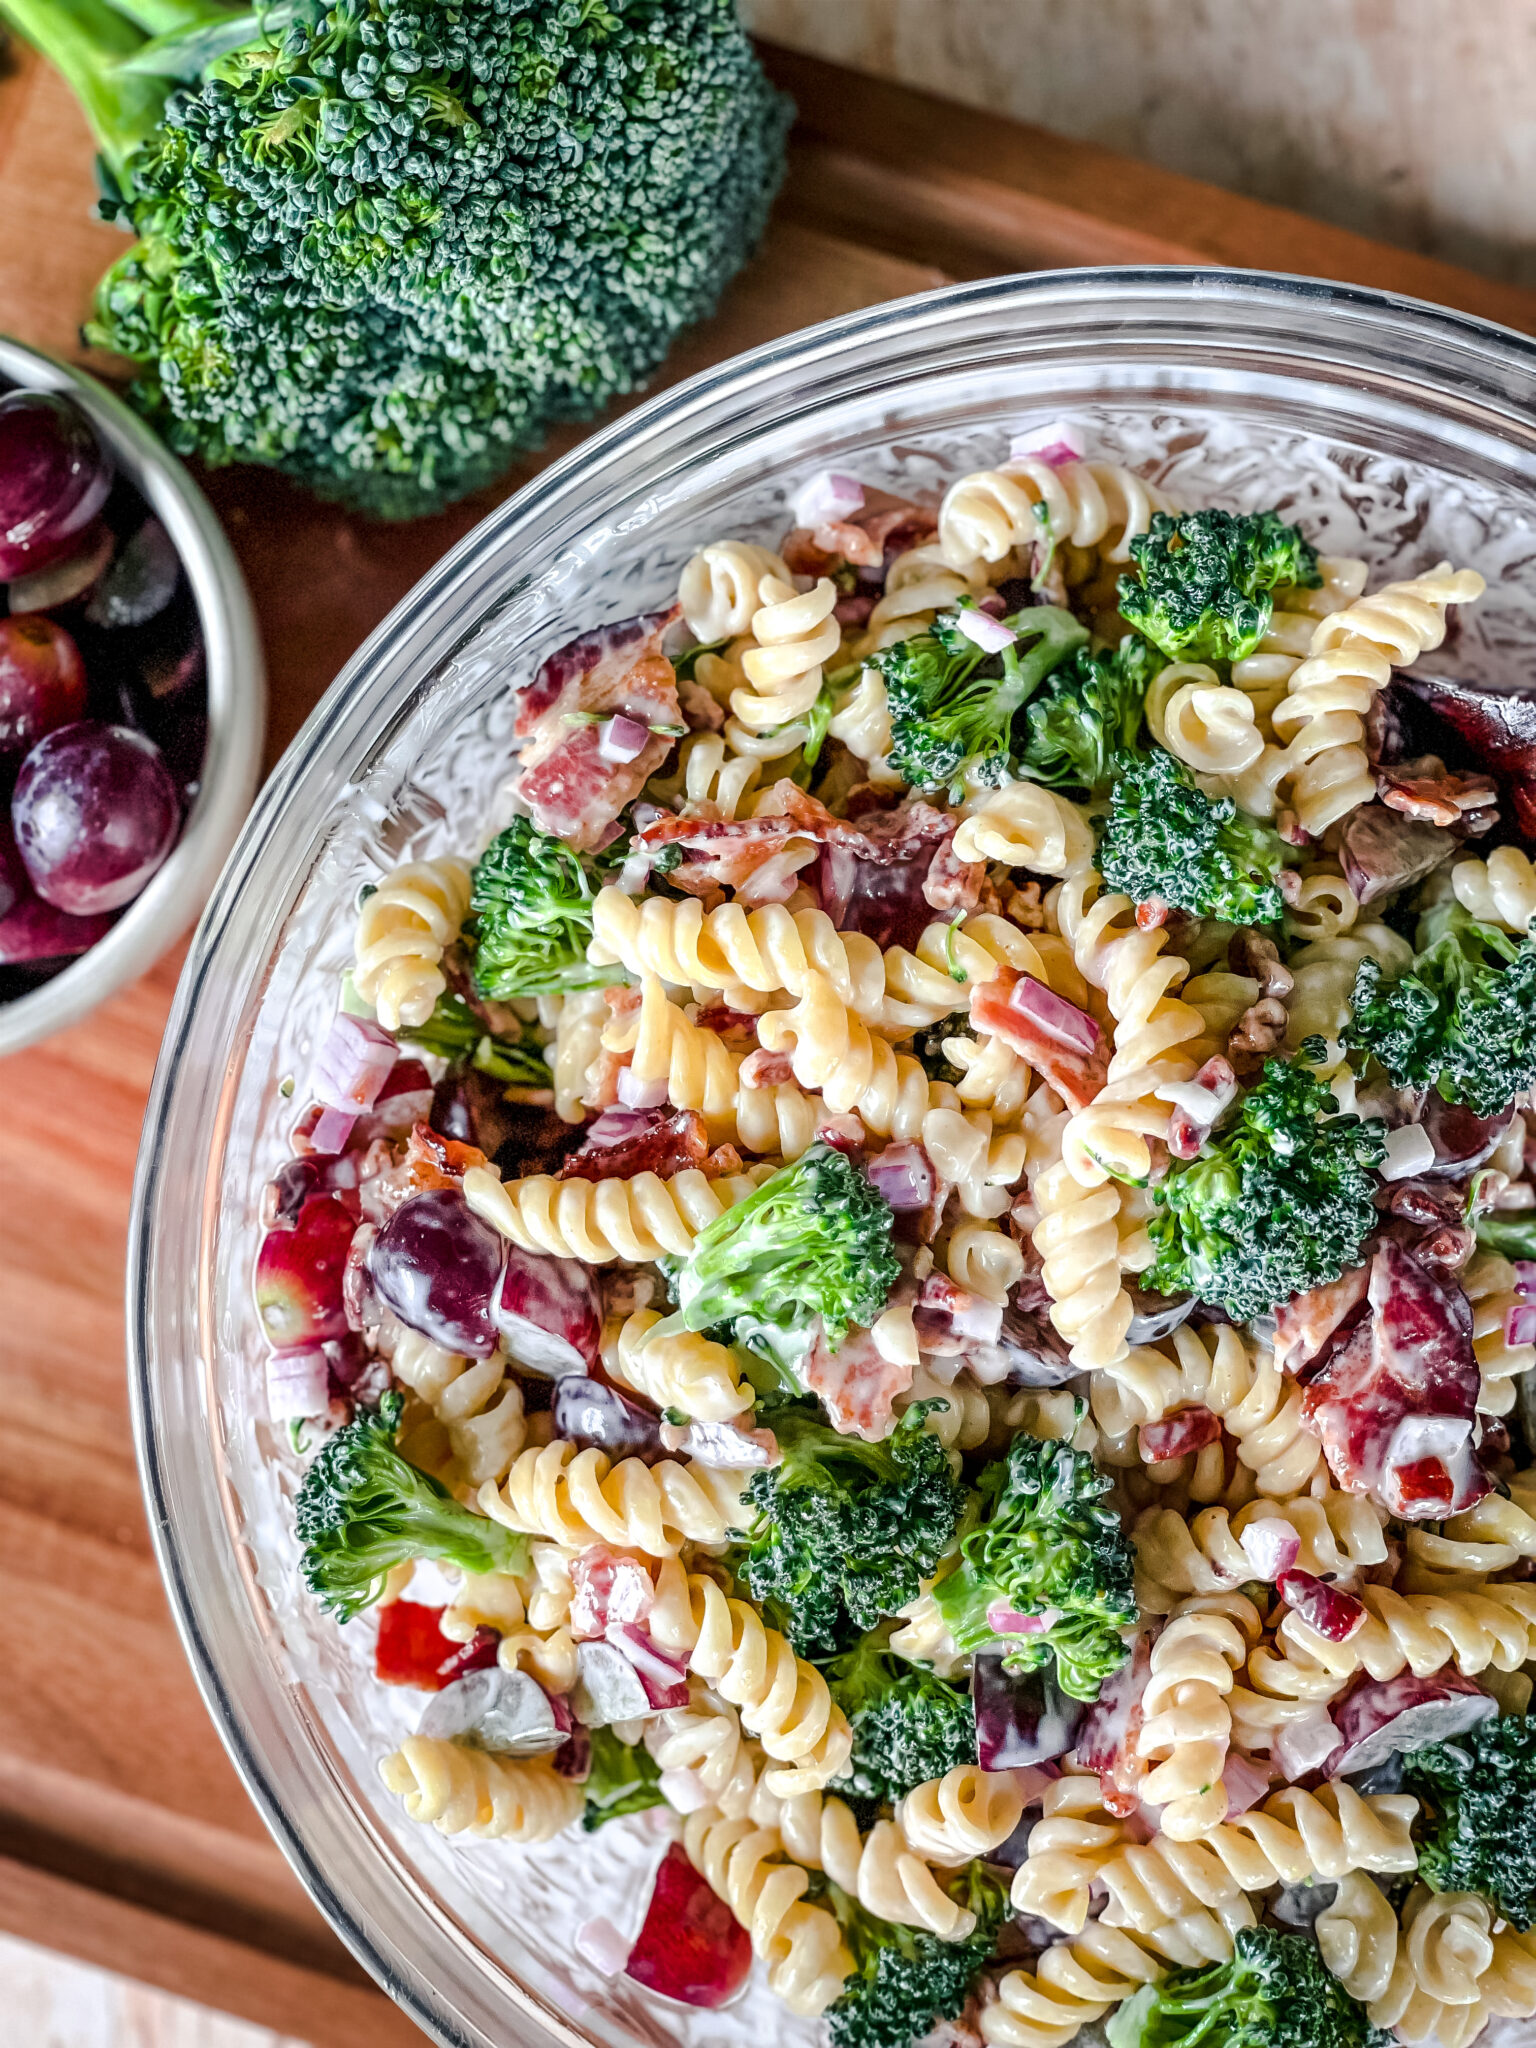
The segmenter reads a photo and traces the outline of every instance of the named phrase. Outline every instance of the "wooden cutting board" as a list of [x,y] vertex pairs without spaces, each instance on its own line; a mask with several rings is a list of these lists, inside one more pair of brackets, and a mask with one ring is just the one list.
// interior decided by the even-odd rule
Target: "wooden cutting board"
[[[331,2048],[404,2048],[421,2037],[352,1963],[308,1902],[250,1805],[201,1705],[164,1602],[143,1516],[127,1421],[121,1294],[132,1173],[143,1107],[180,960],[179,951],[82,1025],[0,1065],[0,1609],[0,1927]],[[1411,293],[1536,332],[1536,296],[1107,154],[775,50],[768,59],[801,108],[788,187],[765,246],[712,321],[677,351],[667,381],[816,320],[959,278],[1062,264],[1215,262],[1295,271]],[[575,435],[520,465],[501,490],[411,528],[380,527],[320,505],[261,471],[226,471],[206,479],[252,587],[266,645],[273,694],[269,758],[274,760],[350,652],[446,547]],[[95,278],[122,246],[117,233],[92,220],[91,144],[66,91],[28,52],[0,76],[0,329],[82,361],[75,333]]]

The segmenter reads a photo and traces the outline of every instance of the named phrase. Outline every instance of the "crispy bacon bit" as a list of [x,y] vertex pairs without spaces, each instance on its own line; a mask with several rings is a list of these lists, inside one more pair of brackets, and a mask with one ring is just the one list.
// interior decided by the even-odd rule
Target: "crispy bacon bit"
[[1149,898],[1137,904],[1135,912],[1135,922],[1142,931],[1158,930],[1166,924],[1169,914],[1169,906],[1160,898]]
[[515,736],[524,743],[513,795],[538,827],[583,850],[597,847],[613,836],[617,815],[661,766],[674,740],[654,733],[633,762],[614,762],[603,758],[597,722],[571,723],[573,716],[619,714],[648,727],[683,723],[673,670],[661,647],[664,632],[678,615],[675,609],[609,625],[568,644],[548,659],[519,699]]
[[412,1193],[456,1185],[461,1181],[465,1172],[472,1167],[485,1168],[489,1163],[484,1153],[477,1147],[442,1136],[421,1121],[413,1126],[407,1145],[403,1163],[413,1179]]
[[941,1356],[960,1356],[976,1343],[995,1344],[1001,1333],[1003,1311],[1001,1306],[978,1297],[940,1273],[931,1273],[924,1279],[913,1315],[921,1351]]
[[777,1087],[793,1080],[793,1070],[788,1055],[759,1048],[744,1059],[739,1072],[740,1085],[745,1088],[758,1089]]
[[1277,1365],[1284,1374],[1299,1375],[1326,1360],[1366,1311],[1371,1267],[1365,1263],[1324,1286],[1293,1297],[1278,1310],[1275,1344]]
[[836,1353],[830,1353],[818,1328],[816,1345],[802,1366],[806,1389],[822,1399],[835,1430],[875,1442],[888,1434],[893,1423],[895,1398],[911,1389],[912,1366],[893,1363],[882,1355],[869,1331],[853,1326]]
[[[1086,1108],[1104,1087],[1110,1055],[1100,1028],[1089,1015],[1047,989],[1034,978],[1004,965],[991,980],[973,986],[970,997],[970,1018],[977,1031],[997,1036],[1029,1062],[1074,1110]],[[1072,1042],[1043,1015],[1042,996],[1081,1023],[1072,1029]]]
[[1219,1417],[1205,1406],[1192,1405],[1175,1411],[1155,1422],[1143,1424],[1139,1430],[1139,1449],[1142,1462],[1148,1464],[1161,1463],[1196,1452],[1221,1440],[1222,1425]]
[[938,527],[934,511],[867,485],[863,507],[846,520],[830,521],[813,528],[797,527],[791,530],[780,549],[781,556],[793,574],[818,577],[834,573],[845,565],[883,573],[897,555],[933,537]]
[[632,1177],[643,1172],[652,1172],[665,1179],[689,1168],[704,1168],[710,1152],[704,1120],[696,1111],[682,1110],[671,1113],[655,1112],[648,1126],[614,1142],[594,1143],[590,1139],[564,1161],[556,1177],[560,1180],[579,1178],[590,1181]]
[[680,847],[684,859],[667,877],[674,886],[688,894],[708,896],[726,888],[734,891],[745,905],[785,901],[793,892],[797,872],[818,857],[818,842],[789,815],[760,815],[749,819],[689,818],[663,812],[636,834],[639,847],[652,857],[668,846]]
[[1495,781],[1487,774],[1450,772],[1441,758],[1431,753],[1378,770],[1377,785],[1383,804],[1411,819],[1440,827],[1459,828],[1476,836],[1491,828],[1497,818],[1498,790]]
[[1481,1374],[1471,1344],[1471,1307],[1458,1287],[1441,1285],[1400,1245],[1388,1239],[1377,1251],[1370,1267],[1368,1298],[1370,1313],[1307,1388],[1303,1398],[1303,1421],[1319,1436],[1336,1482],[1348,1491],[1371,1494],[1402,1519],[1423,1519],[1466,1510],[1489,1491],[1493,1482],[1477,1456],[1473,1439]]

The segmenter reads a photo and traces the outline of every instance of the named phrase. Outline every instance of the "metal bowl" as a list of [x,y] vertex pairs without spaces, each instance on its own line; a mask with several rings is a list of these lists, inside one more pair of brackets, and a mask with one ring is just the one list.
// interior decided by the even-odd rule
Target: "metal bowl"
[[0,337],[0,380],[20,388],[68,394],[79,403],[114,456],[119,472],[134,484],[175,545],[196,603],[205,650],[208,742],[197,800],[169,857],[102,940],[40,987],[0,1006],[0,1055],[14,1052],[76,1022],[121,987],[142,975],[197,918],[250,807],[258,779],[265,726],[265,676],[255,619],[242,575],[213,510],[183,466],[128,407],[94,378],[22,343]]

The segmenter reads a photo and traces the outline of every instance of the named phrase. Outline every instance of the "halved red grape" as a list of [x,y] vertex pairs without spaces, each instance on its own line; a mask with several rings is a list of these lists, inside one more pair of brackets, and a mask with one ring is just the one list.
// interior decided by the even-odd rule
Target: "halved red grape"
[[[61,961],[85,953],[108,932],[114,920],[111,913],[76,918],[42,901],[24,888],[8,907],[0,912],[0,965],[34,965],[47,961]],[[4,898],[8,881],[0,876],[0,901]]]
[[486,1358],[497,1346],[497,1331],[491,1315],[491,1301],[500,1277],[505,1250],[504,1241],[472,1213],[458,1187],[434,1189],[404,1201],[379,1233],[370,1252],[369,1271],[380,1298],[405,1324],[451,1352]]
[[87,416],[74,400],[60,394],[14,391],[0,399],[0,579],[8,581],[63,555],[100,510],[112,485],[113,464]]
[[296,1349],[343,1336],[347,1329],[342,1289],[346,1262],[355,1229],[353,1218],[337,1195],[320,1195],[306,1201],[293,1227],[269,1230],[259,1249],[255,1279],[256,1304],[267,1339],[276,1350]]
[[164,861],[177,837],[181,813],[175,786],[154,743],[128,728],[83,721],[56,729],[36,745],[24,760],[12,801],[12,820],[19,851],[37,893],[60,909],[79,916],[118,909],[135,898]]
[[74,639],[63,627],[41,613],[22,613],[0,619],[0,755],[23,755],[53,730],[84,718],[87,690],[85,667]]
[[752,1961],[750,1937],[677,1844],[671,1845],[659,1868],[645,1921],[625,1967],[627,1976],[652,1992],[691,2006],[714,2010],[726,2004],[745,1984]]

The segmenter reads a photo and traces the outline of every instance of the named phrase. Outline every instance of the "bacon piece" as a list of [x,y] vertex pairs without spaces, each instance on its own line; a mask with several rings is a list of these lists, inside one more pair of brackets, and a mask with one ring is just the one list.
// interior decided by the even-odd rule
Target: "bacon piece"
[[1221,1440],[1222,1428],[1220,1417],[1204,1406],[1192,1405],[1173,1412],[1158,1421],[1141,1425],[1139,1432],[1140,1457],[1144,1463],[1161,1463],[1196,1452]]
[[[977,1031],[997,1036],[1026,1059],[1073,1109],[1087,1108],[1105,1085],[1110,1052],[1098,1024],[1084,1012],[1044,987],[1034,978],[1004,965],[990,981],[973,985],[970,996],[970,1018]],[[1041,1006],[1052,1011],[1057,1005],[1081,1021],[1069,1043],[1041,1019]]]
[[924,900],[935,910],[948,915],[961,911],[968,915],[978,908],[986,872],[986,861],[964,862],[955,855],[953,836],[941,841],[934,851],[922,889]]
[[993,1344],[1001,1334],[1002,1310],[999,1305],[987,1301],[962,1288],[945,1275],[935,1272],[926,1276],[913,1312],[921,1350],[939,1356],[960,1356],[972,1343]]
[[1363,1264],[1322,1287],[1292,1297],[1278,1311],[1275,1343],[1277,1363],[1282,1372],[1297,1376],[1327,1358],[1366,1311],[1370,1271],[1370,1264]]
[[788,1055],[759,1048],[744,1059],[739,1072],[740,1085],[745,1088],[760,1089],[781,1086],[793,1080],[793,1070]]
[[1089,1707],[1078,1729],[1076,1752],[1080,1765],[1099,1774],[1105,1808],[1123,1819],[1135,1813],[1139,1805],[1139,1787],[1150,1766],[1137,1754],[1142,1718],[1142,1697],[1150,1677],[1152,1633],[1144,1629],[1135,1637],[1129,1658],[1103,1682],[1097,1700]]
[[682,1110],[671,1113],[653,1112],[653,1122],[616,1142],[596,1143],[589,1140],[565,1160],[555,1178],[562,1180],[579,1178],[590,1181],[632,1177],[643,1172],[652,1172],[665,1179],[689,1168],[703,1168],[710,1154],[704,1120],[696,1111]]
[[735,820],[687,818],[665,812],[637,833],[638,844],[653,856],[667,846],[680,846],[684,860],[667,875],[672,885],[688,894],[706,896],[723,889],[734,890],[746,905],[785,901],[793,892],[799,870],[818,857],[817,839],[807,836],[789,816],[774,815]]
[[672,665],[661,649],[664,632],[678,615],[676,608],[607,625],[568,644],[549,658],[519,698],[515,736],[524,743],[512,795],[539,828],[582,850],[596,848],[614,837],[618,814],[661,766],[674,741],[655,733],[632,762],[611,762],[601,755],[598,723],[570,723],[575,714],[622,714],[646,726],[683,723]]
[[815,1345],[802,1367],[807,1391],[821,1396],[835,1430],[875,1442],[889,1433],[893,1421],[895,1397],[911,1389],[912,1367],[893,1363],[882,1356],[869,1330],[851,1326],[836,1353],[830,1352],[819,1329]]
[[913,947],[933,917],[926,886],[935,860],[953,839],[954,819],[922,801],[911,801],[894,810],[865,812],[854,822],[829,818],[815,875],[823,907],[840,930],[864,933],[882,947]]
[[1371,1263],[1368,1290],[1369,1315],[1307,1388],[1303,1397],[1303,1421],[1321,1440],[1334,1479],[1347,1491],[1371,1494],[1402,1519],[1427,1519],[1465,1511],[1494,1485],[1473,1447],[1480,1373],[1472,1347],[1471,1306],[1458,1287],[1441,1285],[1400,1245],[1390,1240],[1381,1244]]
[[866,485],[864,506],[846,520],[830,521],[813,528],[796,527],[787,534],[779,553],[793,574],[821,577],[846,566],[885,572],[895,556],[933,537],[937,530],[937,514],[930,509]]

